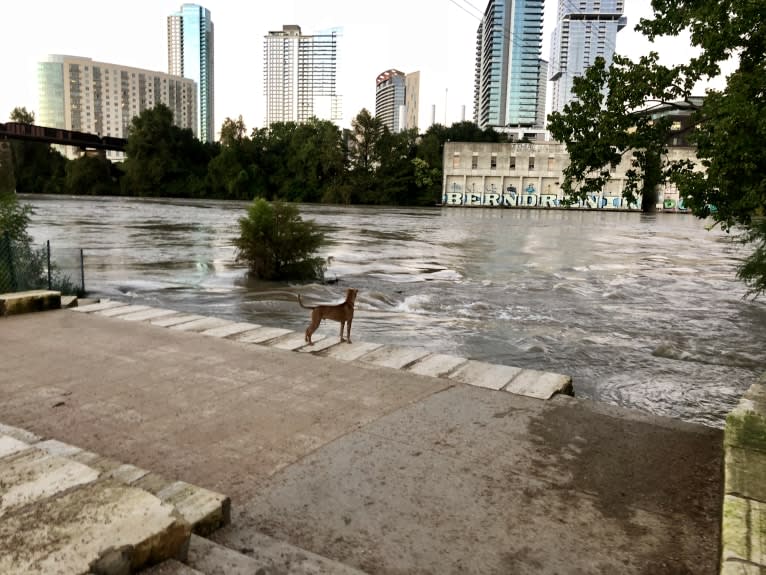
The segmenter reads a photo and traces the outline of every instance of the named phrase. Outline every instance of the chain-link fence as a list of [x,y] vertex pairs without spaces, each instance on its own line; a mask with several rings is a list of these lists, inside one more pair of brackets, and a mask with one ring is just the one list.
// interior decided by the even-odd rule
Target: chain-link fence
[[0,293],[16,292],[37,289],[49,289],[58,291],[66,295],[85,296],[85,284],[82,248],[52,250],[49,242],[41,246],[35,246],[12,240],[7,233],[0,237]]

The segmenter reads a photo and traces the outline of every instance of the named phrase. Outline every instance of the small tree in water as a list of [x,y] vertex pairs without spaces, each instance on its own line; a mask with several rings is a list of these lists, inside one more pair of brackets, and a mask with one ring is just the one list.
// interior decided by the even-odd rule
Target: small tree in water
[[238,250],[237,261],[248,263],[250,276],[257,279],[270,280],[320,280],[324,278],[325,261],[314,254],[324,241],[324,236],[313,222],[303,221],[296,206],[279,202],[270,203],[262,198],[257,198],[250,206],[246,217],[240,218],[240,237],[234,241]]

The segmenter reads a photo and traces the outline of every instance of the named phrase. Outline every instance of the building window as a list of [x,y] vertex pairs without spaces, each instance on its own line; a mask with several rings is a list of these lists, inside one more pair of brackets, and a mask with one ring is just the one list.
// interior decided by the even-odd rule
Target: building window
[[493,171],[494,170],[497,168],[497,158],[495,154],[494,153],[491,157],[491,160],[490,167]]
[[472,164],[471,168],[473,169],[477,169],[478,167],[478,155],[474,154],[472,157]]
[[530,157],[529,160],[528,168],[530,171],[535,169],[535,159],[534,157]]
[[516,159],[514,156],[510,156],[512,157],[509,157],[509,170],[515,170],[516,166]]
[[452,165],[453,169],[455,168],[459,168],[460,166],[460,154],[458,153],[454,153],[453,156],[453,160]]
[[547,170],[550,171],[554,171],[555,167],[555,159],[551,157],[550,156],[547,160]]

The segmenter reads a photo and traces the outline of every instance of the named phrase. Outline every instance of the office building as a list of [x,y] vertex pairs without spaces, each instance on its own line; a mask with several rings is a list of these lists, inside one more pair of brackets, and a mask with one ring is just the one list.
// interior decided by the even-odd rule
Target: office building
[[574,78],[583,76],[587,68],[592,65],[597,57],[603,57],[607,66],[611,65],[615,49],[617,32],[624,28],[627,22],[624,14],[624,0],[582,0],[577,3],[566,0],[559,0],[556,26],[551,40],[550,77],[552,84],[552,111],[562,111],[565,105],[574,98],[571,92]]
[[[50,55],[45,60],[38,63],[38,125],[116,137],[127,138],[129,127],[134,117],[160,103],[167,105],[173,113],[174,124],[182,128],[193,129],[197,122],[196,109],[196,83],[192,80],[159,72],[94,61],[89,58],[61,55]],[[110,153],[110,157],[121,157],[116,153]]]
[[474,100],[474,121],[482,128],[524,127],[542,128],[545,120],[540,101],[545,99],[545,88],[540,69],[546,65],[541,59],[543,18],[543,0],[490,0],[477,30]]
[[390,69],[378,75],[376,79],[376,101],[375,116],[394,133],[409,129],[417,129],[418,108],[419,96],[419,72],[407,74],[395,69]]
[[303,35],[298,25],[284,25],[282,30],[269,32],[264,41],[264,94],[266,98],[265,126],[278,122],[290,122],[303,123],[313,117],[333,122],[341,121],[341,99],[337,93],[336,72],[338,31],[334,29],[313,35]]
[[201,6],[193,4],[183,4],[178,12],[167,17],[168,49],[168,72],[173,75],[193,79],[197,86],[197,114],[198,122],[193,131],[201,141],[210,142],[215,139],[216,129],[214,118],[214,28],[210,11]]

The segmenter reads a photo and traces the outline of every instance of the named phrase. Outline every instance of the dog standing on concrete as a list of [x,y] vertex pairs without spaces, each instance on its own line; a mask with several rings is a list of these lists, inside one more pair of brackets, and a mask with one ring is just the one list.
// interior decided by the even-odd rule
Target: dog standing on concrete
[[[354,288],[348,288],[346,292],[346,297],[344,302],[336,305],[327,305],[307,306],[302,303],[300,294],[297,295],[298,303],[302,308],[312,310],[311,317],[311,322],[305,332],[305,341],[312,345],[311,337],[318,327],[323,319],[331,319],[340,322],[340,342],[346,341],[351,344],[350,333],[354,310],[354,305],[358,290]],[[346,340],[343,336],[344,324],[346,327]]]

